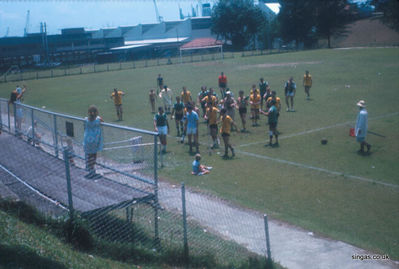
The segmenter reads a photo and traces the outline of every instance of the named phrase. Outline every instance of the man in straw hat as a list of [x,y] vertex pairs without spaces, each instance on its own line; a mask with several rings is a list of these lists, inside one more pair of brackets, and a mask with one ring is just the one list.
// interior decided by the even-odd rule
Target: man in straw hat
[[360,148],[359,153],[363,154],[364,153],[365,153],[364,148],[366,145],[367,149],[368,154],[371,148],[371,145],[366,142],[366,137],[368,125],[368,114],[366,108],[366,104],[364,100],[360,100],[357,104],[359,108],[359,112],[357,117],[355,129],[356,140],[360,143]]

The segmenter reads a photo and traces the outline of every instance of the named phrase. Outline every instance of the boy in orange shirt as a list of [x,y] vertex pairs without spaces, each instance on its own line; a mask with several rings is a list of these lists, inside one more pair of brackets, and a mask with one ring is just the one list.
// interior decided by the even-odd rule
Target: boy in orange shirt
[[230,136],[231,128],[233,125],[236,129],[237,127],[231,117],[227,115],[227,111],[224,107],[220,112],[221,117],[220,120],[222,126],[221,127],[220,131],[225,147],[225,154],[221,157],[226,158],[228,158],[228,148],[230,148],[232,155],[233,158],[235,155],[234,149],[230,143]]

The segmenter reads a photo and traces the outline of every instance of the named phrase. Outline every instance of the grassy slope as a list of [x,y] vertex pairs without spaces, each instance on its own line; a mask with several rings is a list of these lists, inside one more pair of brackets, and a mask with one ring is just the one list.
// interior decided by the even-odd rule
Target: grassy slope
[[76,251],[56,237],[45,230],[31,224],[24,223],[0,210],[0,263],[0,267],[9,268],[86,268],[139,268],[131,264],[126,264],[95,256],[82,252]]
[[[124,125],[152,129],[152,117],[147,99],[148,89],[154,87],[156,75],[162,73],[168,86],[176,92],[185,84],[196,95],[201,85],[215,86],[218,72],[223,71],[227,74],[230,86],[236,94],[242,88],[248,93],[251,84],[263,76],[281,97],[283,83],[292,74],[299,85],[295,101],[296,113],[281,113],[279,128],[284,136],[307,130],[355,120],[357,109],[354,104],[360,99],[368,101],[369,118],[397,112],[399,57],[399,49],[363,49],[359,50],[323,50],[257,57],[237,58],[221,62],[178,65],[32,81],[26,82],[32,90],[25,97],[27,103],[38,106],[45,105],[48,109],[84,116],[88,105],[97,104],[105,121],[113,121],[116,116],[108,95],[114,86],[127,92],[124,102],[125,118]],[[187,158],[187,147],[183,147],[170,138],[169,143],[170,154],[166,156],[166,167],[159,173],[173,182],[181,182],[210,191],[244,206],[267,212],[275,217],[328,236],[355,244],[361,247],[388,254],[395,259],[399,259],[399,213],[397,207],[399,203],[399,193],[389,188],[331,175],[324,173],[239,154],[234,160],[224,161],[216,154],[204,157],[203,162],[216,167],[209,176],[198,178],[190,177],[188,171],[192,162],[191,157]],[[349,126],[342,126],[307,135],[298,136],[281,140],[281,147],[277,149],[263,149],[266,127],[251,128],[251,134],[234,134],[231,139],[235,145],[256,142],[261,143],[239,149],[244,151],[323,168],[398,185],[399,167],[394,163],[398,158],[399,143],[398,116],[369,121],[370,130],[384,134],[386,139],[370,135],[368,139],[373,145],[373,154],[366,158],[355,153],[359,146],[348,136]],[[305,100],[300,81],[305,69],[309,69],[314,79],[314,86],[311,91],[313,100],[309,102]],[[16,83],[0,84],[0,96],[7,97]],[[205,127],[201,125],[200,141],[207,142]],[[319,142],[321,137],[329,138],[328,146],[321,147]],[[273,67],[259,66],[265,64],[287,64]],[[175,133],[174,125],[171,121],[171,134]]]

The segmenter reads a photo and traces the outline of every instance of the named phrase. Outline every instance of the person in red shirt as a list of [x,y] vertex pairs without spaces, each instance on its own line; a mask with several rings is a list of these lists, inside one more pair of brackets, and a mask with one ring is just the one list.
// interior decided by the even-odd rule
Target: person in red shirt
[[227,86],[227,77],[222,71],[221,74],[218,78],[218,83],[221,94],[221,97],[222,99],[225,98],[225,94]]

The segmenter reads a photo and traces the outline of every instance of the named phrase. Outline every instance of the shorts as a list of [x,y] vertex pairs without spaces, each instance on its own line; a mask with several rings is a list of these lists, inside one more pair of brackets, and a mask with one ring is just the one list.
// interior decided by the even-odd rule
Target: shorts
[[239,109],[239,113],[240,115],[248,113],[247,112],[247,108],[245,107],[240,107]]
[[272,131],[276,128],[277,128],[277,122],[272,122],[274,123],[269,123],[269,130]]
[[264,96],[266,92],[266,89],[265,91],[261,91],[260,93],[261,97],[261,101],[265,100],[264,99]]
[[365,141],[365,137],[361,137],[357,136],[356,139],[357,142],[361,143]]
[[175,120],[178,121],[182,121],[183,117],[183,114],[175,114]]
[[158,134],[161,135],[167,135],[168,131],[166,124],[165,126],[157,126],[158,130]]
[[223,132],[221,135],[223,137],[228,137],[231,135],[228,133]]
[[219,83],[219,88],[226,88],[226,83]]
[[286,91],[285,94],[286,97],[291,96],[292,98],[295,94],[294,91]]
[[303,86],[306,88],[304,89],[308,91],[309,89],[310,91],[311,86]]
[[216,124],[213,124],[209,125],[210,130],[211,129],[213,129],[217,130],[218,129],[218,125]]
[[194,136],[197,132],[197,128],[195,127],[187,127],[187,135],[194,134]]
[[117,113],[118,114],[122,113],[122,105],[121,104],[119,105],[115,105],[115,106]]

